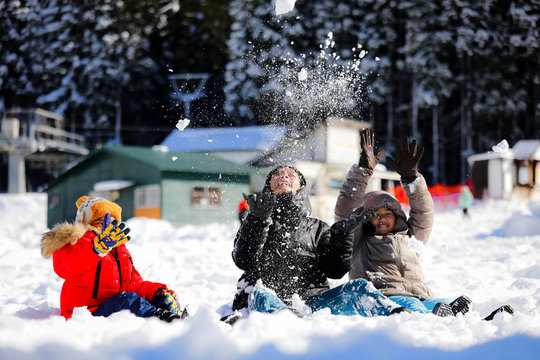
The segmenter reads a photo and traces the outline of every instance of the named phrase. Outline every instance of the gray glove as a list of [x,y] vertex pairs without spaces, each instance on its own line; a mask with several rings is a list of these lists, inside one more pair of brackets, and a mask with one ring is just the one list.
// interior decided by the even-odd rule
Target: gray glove
[[366,208],[362,206],[355,210],[352,214],[348,216],[343,218],[337,222],[332,225],[332,229],[340,230],[346,232],[350,232],[354,230],[358,226],[363,223],[370,221],[375,215],[373,211],[365,209]]
[[243,192],[243,198],[247,201],[249,208],[249,213],[258,218],[264,220],[270,217],[273,211],[276,201],[276,196],[271,190],[264,189],[263,191],[257,194],[253,194],[247,195]]

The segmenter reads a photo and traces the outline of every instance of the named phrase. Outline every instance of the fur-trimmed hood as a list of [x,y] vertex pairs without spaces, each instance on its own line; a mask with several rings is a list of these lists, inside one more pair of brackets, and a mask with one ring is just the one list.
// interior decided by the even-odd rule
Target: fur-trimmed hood
[[381,208],[386,208],[390,210],[395,214],[396,220],[394,228],[393,233],[407,231],[409,227],[407,221],[407,217],[402,209],[400,204],[397,199],[387,192],[383,191],[373,191],[363,195],[361,199],[361,204],[371,211],[375,211]]
[[54,253],[69,243],[74,244],[88,231],[92,231],[92,229],[86,225],[80,222],[68,223],[70,222],[64,222],[54,226],[51,230],[42,234],[41,243],[41,253],[43,257],[48,258],[52,257]]

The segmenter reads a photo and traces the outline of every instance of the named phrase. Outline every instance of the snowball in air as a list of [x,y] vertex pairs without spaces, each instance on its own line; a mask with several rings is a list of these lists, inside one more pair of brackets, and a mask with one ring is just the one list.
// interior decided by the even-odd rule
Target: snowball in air
[[275,7],[276,15],[281,15],[289,12],[293,10],[296,0],[276,0]]
[[307,78],[307,71],[305,69],[301,69],[301,70],[298,74],[298,79],[301,81],[305,81]]
[[186,118],[182,120],[177,121],[176,128],[181,131],[182,131],[189,125],[190,121],[190,120]]
[[508,151],[509,147],[509,145],[506,139],[504,139],[496,145],[492,147],[492,150],[495,152],[504,152]]

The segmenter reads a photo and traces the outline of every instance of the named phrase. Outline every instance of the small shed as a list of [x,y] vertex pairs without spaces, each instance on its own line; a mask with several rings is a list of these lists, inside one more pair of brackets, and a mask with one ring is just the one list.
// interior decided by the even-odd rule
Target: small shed
[[251,167],[234,163],[218,157],[204,153],[171,152],[164,147],[106,146],[95,150],[67,166],[47,187],[48,201],[48,227],[64,220],[73,220],[75,216],[75,202],[78,197],[86,194],[103,197],[116,202],[121,206],[123,219],[134,217],[144,217],[164,219],[174,224],[201,224],[215,222],[228,222],[238,219],[237,205],[242,198],[242,192],[250,192],[250,178],[257,171]]
[[540,140],[518,140],[512,148],[506,151],[490,152],[472,155],[467,158],[468,163],[471,170],[473,185],[477,198],[485,198],[485,197],[506,199],[517,198],[530,199],[540,197]]

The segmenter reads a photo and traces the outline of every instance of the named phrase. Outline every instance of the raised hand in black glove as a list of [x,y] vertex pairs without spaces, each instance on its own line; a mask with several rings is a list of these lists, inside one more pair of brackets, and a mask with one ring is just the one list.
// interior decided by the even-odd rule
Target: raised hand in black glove
[[247,202],[249,206],[249,213],[258,218],[264,220],[270,217],[276,202],[276,195],[272,191],[265,188],[263,191],[257,194],[253,194],[247,195],[243,193],[243,197]]
[[413,138],[410,144],[408,138],[404,137],[401,145],[399,141],[394,141],[395,147],[395,159],[391,157],[387,157],[387,165],[401,176],[401,181],[404,183],[412,183],[418,176],[418,164],[424,153],[424,148],[417,149],[417,140]]
[[386,152],[384,150],[380,150],[376,155],[374,152],[375,142],[374,133],[368,129],[363,129],[360,134],[361,138],[361,147],[362,151],[358,162],[359,166],[365,169],[373,170],[380,160],[382,159]]
[[353,231],[357,226],[363,223],[370,221],[376,214],[371,210],[367,210],[363,206],[356,209],[351,215],[347,216],[336,222],[332,225],[332,229],[335,229],[347,232]]

